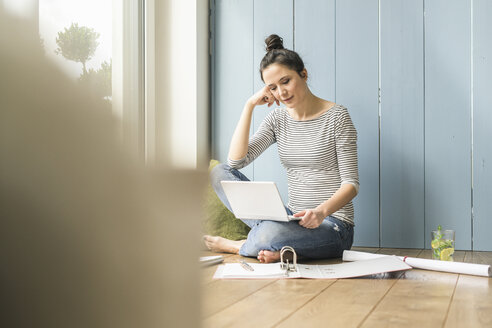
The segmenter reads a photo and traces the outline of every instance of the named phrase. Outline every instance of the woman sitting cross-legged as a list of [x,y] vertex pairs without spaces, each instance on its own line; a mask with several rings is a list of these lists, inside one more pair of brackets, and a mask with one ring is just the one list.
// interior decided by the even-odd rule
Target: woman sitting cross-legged
[[[279,251],[284,246],[292,246],[299,257],[316,259],[340,257],[345,249],[350,249],[353,241],[354,225],[352,199],[358,194],[357,134],[346,107],[315,96],[307,85],[308,74],[302,60],[296,52],[283,48],[282,39],[275,34],[266,38],[267,52],[261,62],[260,73],[265,86],[247,100],[231,141],[228,163],[216,166],[210,174],[213,187],[221,201],[231,210],[221,185],[221,180],[248,181],[247,177],[237,170],[249,164],[271,145],[277,143],[280,160],[287,173],[289,202],[287,208],[288,214],[303,218],[299,221],[282,222],[263,220],[243,220],[251,229],[246,240],[234,241],[216,236],[203,236],[207,247],[213,251],[235,253],[243,256],[254,257],[265,263],[278,261],[280,257]],[[269,106],[282,102],[285,106],[270,112],[250,140],[249,133],[253,110],[256,106],[265,104]]]

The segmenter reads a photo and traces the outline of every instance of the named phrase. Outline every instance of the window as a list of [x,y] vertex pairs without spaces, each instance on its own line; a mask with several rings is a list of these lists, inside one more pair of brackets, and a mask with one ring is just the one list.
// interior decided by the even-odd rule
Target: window
[[112,0],[91,0],[81,1],[49,0],[39,0],[39,33],[47,56],[60,65],[64,71],[78,83],[87,86],[95,97],[104,99],[110,110],[112,106],[112,15]]
[[5,9],[16,15],[33,21],[38,24],[40,38],[47,57],[59,65],[64,72],[73,79],[75,83],[88,87],[93,97],[101,98],[107,105],[107,109],[121,118],[124,142],[131,145],[132,149],[143,158],[144,148],[144,46],[143,42],[144,0],[23,0],[0,0]]
[[[15,14],[36,22],[47,55],[60,65],[75,82],[90,85],[95,96],[103,98],[112,112],[121,119],[124,142],[130,146],[143,159],[160,164],[170,163],[174,166],[190,168],[207,165],[209,148],[209,5],[209,1],[179,0],[159,1],[151,0],[0,0],[0,5]],[[84,41],[77,46],[80,37]],[[84,56],[80,55],[81,50],[85,51]]]

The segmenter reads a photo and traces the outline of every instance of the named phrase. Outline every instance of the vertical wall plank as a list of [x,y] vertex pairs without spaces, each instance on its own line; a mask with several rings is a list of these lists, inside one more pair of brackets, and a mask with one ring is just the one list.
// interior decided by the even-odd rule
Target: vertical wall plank
[[469,0],[426,0],[425,5],[425,196],[426,200],[425,209],[426,227],[425,231],[426,247],[430,247],[430,232],[440,224],[445,228],[456,230],[456,249],[471,249],[471,115],[470,96],[471,92],[470,11],[471,6]]
[[423,57],[423,0],[381,0],[380,16],[381,41],[381,118],[380,139],[381,247],[424,248],[424,90]]
[[[271,34],[276,34],[283,38],[284,48],[293,49],[293,0],[254,0],[254,65],[249,68],[255,72],[254,79],[254,92],[264,86],[259,73],[259,67],[261,60],[265,54],[265,38]],[[254,163],[254,179],[258,181],[264,180],[276,182],[284,203],[287,203],[287,182],[286,171],[280,163],[278,155],[277,146],[273,145],[258,158]],[[263,120],[273,107],[269,108],[265,105],[256,108],[254,114],[254,130],[256,131]]]
[[354,245],[379,246],[379,154],[378,81],[378,0],[343,0],[336,2],[336,101],[348,108],[358,133],[358,143],[360,191],[354,202],[355,212],[355,230]]
[[[242,111],[245,102],[253,93],[253,85],[254,73],[251,68],[253,64],[253,2],[237,0],[216,0],[215,13],[214,86],[214,104],[212,120],[212,132],[213,156],[222,162],[226,162],[231,138]],[[240,170],[251,179],[253,178],[253,167],[252,165]]]
[[492,147],[490,142],[492,138],[492,42],[492,23],[490,19],[492,15],[492,1],[486,0],[474,0],[473,5],[473,42],[474,46],[473,67],[473,93],[474,97],[473,102],[474,155],[473,160],[474,209],[473,236],[473,250],[492,251],[492,240],[489,235],[492,230]]
[[335,0],[308,0],[306,1],[295,1],[294,16],[294,42],[295,50],[301,56],[308,71],[308,84],[312,92],[316,95],[326,100],[335,101]]

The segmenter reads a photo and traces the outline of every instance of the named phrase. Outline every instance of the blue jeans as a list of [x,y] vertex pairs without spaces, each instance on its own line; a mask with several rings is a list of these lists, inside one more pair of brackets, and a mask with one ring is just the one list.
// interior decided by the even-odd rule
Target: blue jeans
[[[317,259],[341,257],[344,250],[350,249],[353,242],[353,226],[332,216],[327,216],[318,228],[312,229],[308,229],[301,226],[298,221],[283,222],[264,220],[241,220],[251,228],[246,241],[240,249],[239,254],[243,256],[256,257],[261,250],[279,251],[284,246],[289,246],[293,247],[299,257]],[[237,170],[225,164],[219,164],[210,172],[211,183],[217,195],[226,207],[231,211],[230,205],[225,195],[220,181],[250,181],[247,177]],[[289,215],[293,214],[291,210],[285,207]]]

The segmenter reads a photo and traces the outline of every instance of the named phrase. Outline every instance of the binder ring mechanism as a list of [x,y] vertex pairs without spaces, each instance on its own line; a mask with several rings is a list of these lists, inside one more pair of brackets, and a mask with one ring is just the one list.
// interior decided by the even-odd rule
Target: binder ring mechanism
[[[289,272],[296,272],[297,270],[297,255],[293,247],[289,246],[283,246],[280,252],[280,258],[281,264],[280,262],[281,269],[286,269],[286,273],[287,277]],[[288,252],[292,253],[292,263],[289,263],[289,259],[287,258],[286,257],[284,262],[284,255],[287,251]]]

